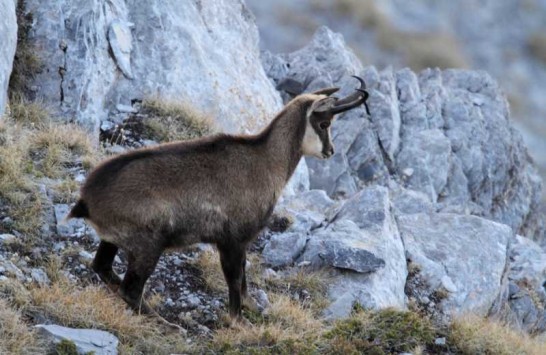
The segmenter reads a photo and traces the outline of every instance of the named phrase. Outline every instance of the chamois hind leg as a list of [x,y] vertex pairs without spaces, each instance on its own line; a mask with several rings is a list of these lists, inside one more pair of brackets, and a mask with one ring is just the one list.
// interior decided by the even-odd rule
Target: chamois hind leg
[[128,260],[128,266],[127,271],[118,291],[120,296],[133,310],[141,314],[145,314],[153,317],[161,324],[167,327],[170,331],[175,330],[183,333],[187,333],[183,328],[175,324],[169,322],[162,317],[149,306],[143,299],[143,292],[146,281],[151,276],[162,253],[162,249],[150,248],[139,250],[139,253],[132,252],[127,250]]
[[121,280],[117,274],[113,271],[112,266],[115,256],[118,250],[117,246],[111,243],[105,241],[101,241],[92,264],[93,270],[97,273],[100,278],[112,291],[116,292],[119,287],[121,283]]
[[118,292],[120,296],[131,308],[139,313],[146,314],[156,314],[147,304],[143,299],[143,295],[144,285],[153,272],[161,254],[161,250],[155,250],[151,249],[141,253],[134,253],[130,251],[127,251],[128,267]]
[[243,256],[241,265],[242,269],[242,279],[241,288],[242,306],[246,308],[255,312],[260,311],[256,301],[248,294],[247,284],[246,277],[246,247],[243,251]]
[[232,323],[235,322],[244,322],[241,311],[241,298],[243,282],[243,261],[245,258],[245,251],[243,246],[229,245],[231,246],[222,245],[218,245],[222,269],[227,283],[229,292],[229,312]]

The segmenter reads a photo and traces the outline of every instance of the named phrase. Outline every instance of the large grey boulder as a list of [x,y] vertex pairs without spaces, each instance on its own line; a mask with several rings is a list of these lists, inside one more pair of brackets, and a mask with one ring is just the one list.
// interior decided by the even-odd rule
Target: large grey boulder
[[543,308],[546,303],[546,252],[541,249],[539,245],[528,239],[520,236],[515,236],[511,241],[509,251],[510,262],[508,274],[509,286],[509,291],[507,297],[508,311],[508,319],[511,323],[528,332],[533,333],[540,333],[546,331],[546,310]]
[[51,1],[27,0],[25,9],[34,15],[35,20],[30,35],[31,42],[45,65],[44,71],[35,78],[36,94],[55,107],[60,106],[62,114],[68,119],[74,120],[96,133],[101,121],[120,108],[130,107],[133,102],[152,96],[189,103],[214,118],[220,129],[231,132],[244,131],[255,131],[264,126],[281,107],[281,100],[265,75],[259,59],[258,34],[253,17],[242,0],[221,0],[189,1],[182,4],[178,1],[112,0],[107,3],[83,0],[71,1]]
[[[508,226],[478,217],[443,213],[419,214],[398,216],[398,225],[404,244],[407,258],[422,280],[423,294],[428,298],[436,298],[436,308],[449,315],[463,315],[469,313],[486,316],[490,311],[507,286],[503,279],[508,261],[508,243],[513,234]],[[419,293],[411,290],[415,294]]]
[[[406,69],[395,72],[389,68],[379,71],[373,67],[363,68],[350,49],[346,47],[342,37],[323,27],[318,30],[310,44],[293,53],[280,55],[266,54],[263,58],[265,70],[282,91],[287,80],[301,83],[301,91],[311,91],[322,86],[338,86],[348,91],[357,84],[349,75],[358,74],[365,79],[370,93],[369,104],[372,117],[368,117],[362,107],[340,116],[333,126],[333,137],[337,153],[328,161],[307,160],[310,172],[310,187],[323,189],[332,196],[350,196],[366,185],[377,184],[391,187],[397,185],[424,194],[433,205],[433,210],[478,215],[509,225],[516,233],[542,241],[544,230],[539,209],[541,182],[519,134],[510,123],[507,101],[497,84],[487,73],[478,71],[428,69],[418,74]],[[285,100],[290,97],[284,91]]]
[[388,189],[379,186],[364,189],[346,202],[330,220],[330,225],[316,229],[311,235],[300,260],[315,265],[333,267],[335,275],[329,286],[328,294],[332,302],[325,311],[325,316],[329,318],[339,318],[348,316],[355,304],[372,309],[379,309],[387,307],[394,307],[402,309],[406,307],[406,299],[404,288],[407,272],[404,249],[391,208]]
[[0,118],[4,112],[7,100],[7,91],[13,64],[17,41],[17,25],[15,7],[15,0],[0,0],[0,12],[2,19],[0,22],[0,84]]
[[105,331],[92,329],[79,329],[69,328],[57,325],[49,325],[41,324],[35,326],[42,335],[57,343],[63,340],[67,340],[73,342],[76,346],[78,354],[87,354],[92,353],[96,355],[113,355],[117,354],[117,348],[119,341],[117,337]]
[[538,244],[527,238],[517,235],[511,240],[509,252],[510,260],[509,279],[514,282],[525,285],[535,291],[544,302],[546,302],[546,252]]

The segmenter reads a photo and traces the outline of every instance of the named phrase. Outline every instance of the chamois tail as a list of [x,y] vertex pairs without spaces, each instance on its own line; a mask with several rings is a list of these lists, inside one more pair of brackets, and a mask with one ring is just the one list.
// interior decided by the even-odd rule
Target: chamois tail
[[89,213],[88,208],[86,204],[83,200],[80,199],[72,209],[68,215],[64,218],[64,222],[65,222],[73,218],[87,218],[89,217]]

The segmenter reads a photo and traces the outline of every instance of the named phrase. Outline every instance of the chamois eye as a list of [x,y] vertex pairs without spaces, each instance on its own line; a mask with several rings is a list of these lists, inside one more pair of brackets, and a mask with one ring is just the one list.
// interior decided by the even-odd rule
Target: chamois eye
[[328,121],[324,121],[325,122],[321,122],[319,125],[320,128],[324,130],[328,128],[330,126],[330,122]]

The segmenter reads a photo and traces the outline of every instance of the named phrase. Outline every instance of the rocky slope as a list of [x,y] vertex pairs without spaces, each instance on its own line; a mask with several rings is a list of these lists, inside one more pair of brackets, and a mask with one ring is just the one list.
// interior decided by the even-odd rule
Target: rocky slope
[[[354,86],[353,73],[362,76],[368,84],[370,117],[361,108],[340,116],[332,127],[337,154],[328,161],[303,160],[277,208],[274,222],[251,248],[261,256],[251,261],[259,272],[252,277],[253,294],[267,310],[268,299],[263,290],[269,282],[290,284],[289,278],[321,269],[327,274],[327,305],[318,312],[326,319],[347,318],[356,307],[377,310],[391,307],[416,310],[439,322],[448,323],[452,317],[468,313],[502,318],[531,333],[546,331],[545,301],[546,261],[544,227],[539,208],[541,181],[518,132],[512,126],[507,102],[493,77],[481,71],[429,69],[417,74],[407,69],[398,71],[364,67],[340,35],[321,27],[307,46],[290,54],[258,53],[258,37],[253,18],[242,1],[199,1],[180,8],[173,2],[146,1],[110,2],[107,7],[94,2],[42,2],[27,0],[25,9],[35,17],[28,38],[44,66],[27,85],[28,92],[60,111],[55,114],[60,121],[76,121],[90,133],[94,141],[111,136],[115,124],[125,127],[132,140],[122,139],[123,147],[115,149],[117,140],[107,139],[110,151],[153,143],[140,138],[137,122],[147,119],[145,99],[177,100],[209,114],[222,131],[255,131],[266,123],[296,89],[302,92],[335,85],[349,92]],[[40,263],[43,255],[58,255],[63,276],[85,291],[98,283],[88,265],[98,241],[93,232],[82,223],[58,224],[75,198],[56,199],[58,181],[35,174],[32,168],[29,173],[39,186],[41,227],[28,233],[18,230],[17,216],[9,216],[9,199],[2,195],[2,232],[0,240],[0,281],[15,280],[30,289],[36,303],[60,287],[49,264]],[[197,250],[163,256],[150,282],[151,293],[159,295],[161,313],[172,321],[197,322],[191,335],[216,328],[224,300],[222,288],[201,283],[210,275],[198,272],[207,252]],[[78,156],[78,162],[66,162],[58,167],[72,186],[82,182],[88,169]],[[50,308],[41,305],[42,314],[30,316],[35,323],[62,319],[56,309],[74,306],[71,300],[58,304]],[[289,296],[303,303],[312,298],[306,288],[287,289]],[[35,152],[25,164],[41,168],[44,163]],[[37,234],[30,249],[17,243],[28,235]],[[15,15],[11,0],[0,0],[0,4]],[[124,272],[123,254],[115,263],[116,272]],[[1,32],[0,36],[12,36],[16,25],[8,23],[11,29]],[[9,59],[0,68],[0,72],[10,73]],[[45,295],[31,288],[33,283],[45,288]]]
[[514,122],[523,134],[526,143],[541,172],[541,176],[546,176],[546,147],[544,118],[546,114],[542,98],[545,94],[543,83],[546,78],[546,39],[544,35],[546,20],[546,1],[540,0],[519,1],[467,0],[454,2],[421,0],[409,2],[396,0],[379,1],[375,0],[308,0],[294,1],[284,0],[273,3],[256,0],[248,0],[249,6],[256,16],[261,38],[261,48],[279,53],[293,51],[306,44],[320,25],[325,25],[337,32],[342,33],[350,46],[364,62],[382,68],[389,66],[400,68],[407,66],[416,71],[429,67],[449,68],[454,67],[480,69],[488,72],[500,82],[509,99]]
[[[288,83],[298,82],[305,91],[327,86],[351,87],[350,74],[359,74],[368,82],[371,117],[367,117],[363,108],[343,115],[334,125],[333,132],[337,153],[326,162],[308,158],[311,189],[323,189],[332,197],[342,198],[336,203],[310,192],[287,204],[287,211],[296,210],[296,224],[288,231],[292,239],[266,244],[265,260],[271,255],[277,258],[282,251],[274,248],[283,244],[302,246],[289,262],[331,266],[340,270],[337,280],[330,288],[333,302],[325,313],[346,317],[355,301],[366,307],[406,307],[409,301],[417,301],[421,306],[444,315],[455,315],[470,312],[483,315],[496,312],[507,304],[510,246],[518,233],[544,244],[544,227],[539,209],[541,182],[518,133],[510,124],[508,104],[494,81],[487,73],[458,70],[427,70],[418,75],[406,69],[396,72],[389,69],[379,72],[373,67],[363,68],[339,35],[324,28],[318,30],[310,44],[298,51],[285,55],[265,54],[263,65],[280,90]],[[324,211],[322,219],[308,216],[305,210],[312,206]],[[306,227],[307,243],[293,243],[300,236],[291,232]],[[544,297],[544,290],[539,281],[532,288]],[[409,275],[405,260],[413,269]],[[542,311],[539,325],[545,324]]]

